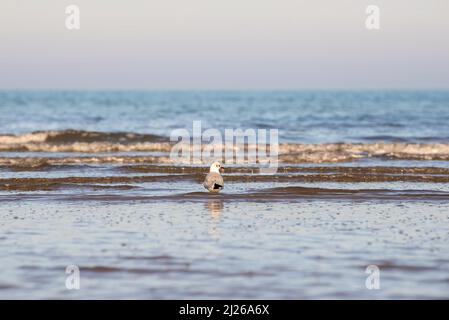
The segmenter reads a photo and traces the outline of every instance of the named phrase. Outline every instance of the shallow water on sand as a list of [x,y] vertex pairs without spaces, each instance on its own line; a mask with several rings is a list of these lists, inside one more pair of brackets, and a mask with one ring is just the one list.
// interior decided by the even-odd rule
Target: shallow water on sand
[[[353,298],[397,299],[412,298],[449,298],[449,163],[444,161],[402,160],[365,160],[342,163],[281,163],[276,175],[261,175],[253,172],[253,168],[243,165],[229,165],[224,176],[225,188],[219,195],[206,193],[200,184],[208,168],[196,165],[175,165],[151,163],[122,163],[114,161],[60,163],[61,155],[55,152],[42,159],[33,154],[20,161],[6,155],[0,169],[0,247],[2,271],[0,275],[0,298],[64,298],[87,299],[118,298],[242,299]],[[66,277],[65,268],[69,265],[79,266],[81,274],[81,290],[68,290],[65,286]],[[364,272],[370,264],[380,268],[380,290],[369,290],[364,286],[368,275]]]
[[[121,203],[105,204],[96,203],[84,204],[27,202],[2,205],[0,227],[3,269],[0,275],[0,298],[137,298],[206,298],[284,298],[288,299],[305,298],[449,298],[449,206],[447,202],[361,201],[326,201],[280,202],[272,204],[211,199],[207,201],[191,202]],[[67,290],[65,268],[69,265],[76,265],[81,269],[81,290]],[[380,290],[368,290],[365,286],[367,266],[375,264],[380,268]]]

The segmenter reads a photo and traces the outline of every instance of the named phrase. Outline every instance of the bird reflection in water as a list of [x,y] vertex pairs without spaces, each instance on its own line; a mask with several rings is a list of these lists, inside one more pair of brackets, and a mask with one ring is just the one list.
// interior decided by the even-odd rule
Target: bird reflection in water
[[219,199],[213,199],[205,203],[205,209],[206,207],[209,211],[211,218],[211,223],[209,229],[209,233],[212,237],[217,238],[219,238],[220,234],[219,233],[218,227],[223,210],[224,206],[223,200]]

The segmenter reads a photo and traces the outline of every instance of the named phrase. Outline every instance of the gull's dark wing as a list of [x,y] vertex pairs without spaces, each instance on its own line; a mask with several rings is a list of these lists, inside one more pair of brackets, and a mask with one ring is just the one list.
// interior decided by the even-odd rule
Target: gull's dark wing
[[203,183],[203,185],[206,189],[211,190],[223,189],[224,185],[223,179],[221,175],[217,173],[208,173]]

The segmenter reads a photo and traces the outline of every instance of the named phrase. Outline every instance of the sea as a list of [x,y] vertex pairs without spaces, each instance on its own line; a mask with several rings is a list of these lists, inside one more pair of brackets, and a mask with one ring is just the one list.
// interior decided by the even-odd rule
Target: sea
[[[449,297],[449,91],[410,90],[286,91],[60,91],[2,90],[0,94],[0,281],[0,299],[415,299],[443,299]],[[180,128],[192,132],[196,122],[204,132],[210,129],[223,133],[228,129],[277,131],[276,172],[266,174],[248,158],[238,162],[216,156],[224,165],[224,189],[219,193],[209,193],[202,184],[211,163],[210,159],[174,161],[171,153]]]

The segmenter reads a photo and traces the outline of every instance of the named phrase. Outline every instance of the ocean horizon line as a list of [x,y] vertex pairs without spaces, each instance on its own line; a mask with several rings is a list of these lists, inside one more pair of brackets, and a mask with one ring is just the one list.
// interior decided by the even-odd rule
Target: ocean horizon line
[[449,88],[423,88],[408,88],[392,87],[390,88],[241,88],[243,89],[235,88],[0,88],[0,92],[240,92],[238,93],[245,92],[448,92]]

